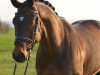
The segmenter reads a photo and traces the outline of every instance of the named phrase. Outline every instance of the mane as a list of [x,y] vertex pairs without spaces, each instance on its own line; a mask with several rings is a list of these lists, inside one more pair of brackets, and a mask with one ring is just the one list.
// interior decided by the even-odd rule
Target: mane
[[48,6],[54,11],[57,16],[58,16],[58,14],[55,10],[55,8],[49,1],[41,0],[35,0],[37,3],[38,1],[43,3]]

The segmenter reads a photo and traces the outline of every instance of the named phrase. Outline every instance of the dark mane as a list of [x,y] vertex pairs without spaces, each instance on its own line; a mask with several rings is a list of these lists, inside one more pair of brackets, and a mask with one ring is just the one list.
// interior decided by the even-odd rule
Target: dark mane
[[55,7],[48,1],[42,0],[34,0],[37,2],[38,1],[43,3],[51,8],[56,14],[57,15],[59,14],[55,11]]
[[45,4],[50,7],[53,11],[55,11],[55,7],[48,1],[44,1],[44,5]]

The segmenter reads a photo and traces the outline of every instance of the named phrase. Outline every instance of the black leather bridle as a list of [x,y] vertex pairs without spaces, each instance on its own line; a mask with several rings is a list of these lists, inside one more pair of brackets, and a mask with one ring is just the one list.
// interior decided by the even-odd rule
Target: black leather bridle
[[[22,16],[29,15],[31,13],[35,13],[36,15],[36,17],[35,22],[36,20],[35,25],[32,26],[35,26],[35,29],[32,31],[31,36],[30,38],[22,36],[21,34],[19,35],[20,34],[16,34],[15,43],[16,46],[16,42],[17,43],[23,46],[23,43],[21,42],[29,42],[31,44],[31,48],[27,48],[28,55],[26,65],[24,72],[24,75],[26,75],[27,70],[28,66],[28,63],[30,59],[30,52],[33,48],[35,44],[35,36],[37,31],[38,31],[39,22],[40,18],[39,20],[39,16],[38,11],[34,11],[36,12],[32,11],[32,12],[30,12],[26,14],[20,16],[20,15],[17,16],[21,17]],[[16,75],[17,62],[15,62],[14,70],[13,75]],[[40,25],[41,25],[41,21],[40,20]]]
[[[15,46],[17,43],[20,44],[21,46],[25,46],[23,45],[23,42],[29,42],[31,44],[31,48],[27,48],[27,51],[29,51],[33,49],[35,43],[35,36],[37,31],[38,31],[38,25],[39,25],[39,15],[38,15],[38,11],[32,11],[32,12],[27,13],[23,15],[18,15],[16,14],[17,16],[21,17],[22,16],[30,15],[30,13],[35,13],[36,14],[36,19],[34,19],[35,20],[35,25],[32,25],[35,26],[35,29],[32,32],[29,39],[29,37],[24,37],[24,36],[20,35],[24,33],[19,33],[19,34],[18,33],[16,34],[16,38],[15,38]],[[22,29],[20,29],[20,32],[22,31]],[[19,23],[22,24],[23,22]],[[22,28],[22,27],[19,27]],[[40,22],[42,22],[40,21]],[[40,23],[41,24],[41,23]],[[21,25],[20,26],[21,26]]]

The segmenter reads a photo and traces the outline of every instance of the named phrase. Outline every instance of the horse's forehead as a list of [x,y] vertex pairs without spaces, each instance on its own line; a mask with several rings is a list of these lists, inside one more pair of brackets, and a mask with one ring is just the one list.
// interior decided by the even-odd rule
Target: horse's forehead
[[32,11],[32,9],[28,7],[22,7],[18,9],[19,14],[20,13],[24,13]]

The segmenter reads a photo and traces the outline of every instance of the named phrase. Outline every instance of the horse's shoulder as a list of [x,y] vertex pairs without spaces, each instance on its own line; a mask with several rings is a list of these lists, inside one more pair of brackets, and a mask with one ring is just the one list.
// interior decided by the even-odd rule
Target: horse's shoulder
[[80,21],[73,22],[72,25],[77,26],[84,26],[85,27],[94,25],[96,27],[100,28],[100,21],[94,20],[78,20]]

